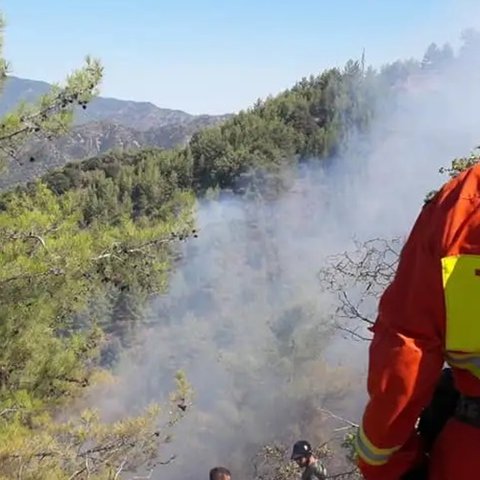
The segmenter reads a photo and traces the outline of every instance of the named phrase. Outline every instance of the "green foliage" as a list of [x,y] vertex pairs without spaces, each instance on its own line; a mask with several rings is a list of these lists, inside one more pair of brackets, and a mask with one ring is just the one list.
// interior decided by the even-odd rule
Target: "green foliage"
[[[66,84],[62,87],[55,85],[50,92],[44,95],[33,105],[22,103],[15,110],[5,115],[0,122],[0,159],[5,164],[6,160],[14,159],[19,161],[22,150],[33,137],[50,139],[54,136],[66,132],[73,120],[73,110],[76,105],[86,108],[88,103],[96,93],[103,74],[103,68],[98,60],[87,57],[83,68],[76,70],[67,77]],[[0,65],[0,75],[2,70]]]
[[[176,377],[177,390],[171,394],[169,413],[163,414],[157,405],[151,405],[141,415],[111,422],[102,421],[97,411],[89,409],[84,410],[76,419],[65,422],[57,422],[47,413],[30,418],[28,428],[24,423],[26,413],[21,407],[17,407],[3,410],[0,417],[0,479],[20,478],[30,480],[47,478],[56,480],[79,479],[86,478],[100,480],[119,478],[124,473],[137,471],[140,464],[147,471],[153,469],[158,462],[158,445],[168,442],[171,428],[184,416],[183,410],[175,407],[179,400],[189,401],[192,392],[183,373],[179,372]],[[160,428],[158,420],[164,417],[167,423]]]
[[472,152],[469,156],[457,158],[453,159],[449,168],[442,167],[439,171],[441,173],[447,173],[451,179],[455,177],[467,169],[476,164],[480,161],[480,156],[478,152]]
[[[480,155],[477,150],[468,156],[456,158],[452,160],[450,167],[441,167],[438,172],[442,174],[446,173],[450,178],[454,178],[469,168],[476,164],[480,162]],[[433,190],[428,193],[425,197],[424,202],[427,203],[438,193],[438,190]]]
[[[118,478],[123,471],[131,471],[155,458],[159,444],[169,440],[167,433],[184,411],[172,407],[167,424],[158,432],[156,421],[158,412],[155,407],[134,418],[119,419],[116,423],[104,423],[95,413],[87,411],[78,418],[65,423],[58,420],[59,410],[71,408],[71,400],[95,386],[103,376],[99,361],[113,336],[126,342],[133,329],[117,328],[116,321],[122,312],[141,307],[134,302],[166,287],[176,241],[190,235],[194,197],[190,190],[191,170],[188,156],[177,152],[146,151],[120,160],[114,156],[91,160],[80,165],[72,165],[28,185],[3,194],[0,199],[0,431],[0,479],[21,478],[25,479]],[[3,160],[20,159],[22,148],[35,136],[49,137],[60,134],[71,124],[74,107],[85,107],[96,92],[102,76],[102,67],[98,61],[87,58],[85,67],[72,73],[63,88],[56,86],[35,105],[22,105],[0,120],[0,144]],[[180,373],[170,402],[188,402],[191,392],[184,376]],[[2,60],[0,76],[5,79],[5,64]]]
[[[346,140],[367,131],[380,104],[392,95],[391,86],[422,70],[418,62],[398,62],[377,73],[352,60],[342,69],[332,69],[299,82],[276,98],[268,98],[222,124],[195,134],[186,148],[166,151],[150,149],[139,152],[109,154],[68,165],[35,182],[0,196],[0,424],[0,479],[81,478],[110,479],[154,461],[159,443],[168,441],[168,433],[182,415],[174,409],[164,429],[157,429],[158,408],[153,407],[137,417],[104,424],[96,412],[86,411],[79,417],[63,423],[56,416],[64,409],[71,408],[71,400],[93,387],[104,372],[101,367],[113,365],[120,346],[131,346],[146,301],[151,293],[165,291],[176,250],[176,242],[192,234],[195,194],[217,194],[221,189],[232,188],[255,195],[267,184],[274,184],[273,192],[282,188],[284,167],[311,157],[326,159],[339,154]],[[0,120],[0,160],[19,160],[23,149],[34,136],[50,138],[64,132],[71,124],[74,108],[85,107],[96,93],[102,77],[102,65],[88,57],[85,66],[69,75],[64,87],[56,86],[35,105],[22,105]],[[276,350],[268,355],[274,374],[285,374],[282,358],[287,354],[298,362],[308,362],[301,351],[292,351],[282,334],[282,324],[270,332],[276,336]],[[169,400],[182,412],[193,394],[183,374],[177,375],[177,389]],[[427,53],[424,65],[450,61],[448,49],[439,53],[434,46]],[[0,85],[5,78],[8,64],[0,57]],[[275,479],[291,473],[290,469],[275,469]],[[470,34],[465,49],[479,40]],[[304,402],[313,411],[313,395]],[[455,172],[465,165],[461,162],[451,165]],[[230,359],[232,367],[246,358]],[[268,451],[278,460],[279,448]],[[308,380],[299,377],[298,384]]]
[[355,444],[355,440],[357,435],[358,427],[351,427],[345,435],[342,443],[342,447],[346,450],[346,458],[351,464],[356,465],[358,457],[356,451]]
[[290,450],[288,447],[274,442],[273,444],[264,446],[256,456],[254,463],[254,474],[253,479],[258,480],[274,479],[277,480],[286,480],[298,476],[299,470],[298,466],[293,461],[288,461]]
[[[125,197],[131,197],[136,185],[148,186],[147,177],[154,182],[158,175],[151,162],[147,176],[141,163],[131,167],[132,178],[128,189],[122,177],[95,176],[96,191],[89,183],[59,195],[41,182],[3,196],[0,217],[0,235],[2,239],[0,250],[0,300],[2,307],[0,314],[1,347],[0,356],[0,409],[18,409],[22,415],[5,417],[6,427],[0,430],[1,443],[11,448],[19,430],[34,439],[39,426],[45,435],[45,427],[37,423],[52,407],[61,405],[90,385],[98,369],[99,353],[106,347],[105,336],[113,335],[127,341],[132,329],[124,330],[121,317],[115,313],[128,310],[130,299],[135,299],[166,288],[172,250],[172,240],[188,235],[191,224],[192,195],[175,187],[146,189],[148,203],[152,197],[160,202],[153,210],[135,210],[135,202],[125,201]],[[96,307],[101,298],[110,306],[111,317],[98,315]],[[99,210],[96,216],[87,217],[98,200],[97,195],[104,195],[105,210]],[[159,161],[155,164],[167,169],[168,165]]]
[[340,153],[340,146],[351,135],[366,131],[375,112],[375,104],[372,100],[378,93],[378,81],[371,71],[364,72],[358,62],[349,61],[343,70],[331,69],[318,76],[303,80],[277,97],[257,102],[253,108],[237,115],[222,125],[196,133],[189,144],[188,153],[192,158],[195,189],[202,191],[215,187],[226,188],[234,187],[240,175],[254,169],[278,173],[283,165],[310,157],[327,158]]
[[2,57],[4,46],[4,39],[3,35],[5,28],[5,20],[3,14],[0,13],[0,91],[3,86],[4,82],[6,78],[9,67],[8,63],[5,58]]
[[447,44],[440,48],[433,42],[427,49],[423,58],[422,63],[422,68],[424,69],[437,70],[441,68],[446,65],[453,60],[454,56],[452,48]]
[[[276,442],[265,446],[256,454],[253,464],[254,469],[253,480],[287,480],[299,477],[301,473],[301,469],[290,459],[291,448]],[[349,458],[347,464],[336,465],[338,472],[333,473],[327,467],[327,478],[333,478],[341,480],[359,480],[361,477],[356,467],[350,462],[354,461]],[[314,448],[314,454],[324,465],[328,465],[335,453],[327,442]],[[341,446],[350,450],[350,438]]]
[[[83,67],[72,72],[67,78],[64,86],[54,85],[49,93],[44,95],[33,105],[24,103],[20,104],[15,110],[8,113],[0,120],[0,167],[4,168],[8,160],[19,160],[22,148],[34,137],[51,139],[55,135],[66,132],[73,121],[73,110],[75,106],[80,106],[85,109],[92,98],[96,95],[103,76],[103,68],[99,60],[87,56]],[[5,24],[3,16],[0,12],[0,91],[6,79],[9,68],[9,64],[3,57],[4,40],[3,36]]]

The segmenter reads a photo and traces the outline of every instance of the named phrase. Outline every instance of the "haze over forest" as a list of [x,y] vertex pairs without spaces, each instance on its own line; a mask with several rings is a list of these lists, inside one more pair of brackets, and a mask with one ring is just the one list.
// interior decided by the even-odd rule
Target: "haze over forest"
[[[219,463],[227,465],[238,479],[290,478],[296,471],[284,455],[296,439],[307,438],[319,448],[327,441],[329,473],[348,472],[353,468],[341,443],[350,423],[358,423],[365,402],[368,332],[361,316],[374,320],[378,295],[394,271],[388,268],[366,296],[361,267],[371,272],[384,257],[374,255],[362,263],[363,248],[383,248],[394,260],[428,193],[448,179],[438,169],[475,152],[479,139],[480,32],[466,29],[456,46],[431,43],[419,59],[399,59],[374,70],[365,56],[355,55],[344,66],[311,73],[277,95],[261,99],[238,113],[197,115],[152,104],[97,96],[104,67],[91,58],[60,88],[52,90],[49,84],[7,75],[0,99],[0,141],[4,170],[0,177],[0,303],[0,477],[6,479],[135,478],[194,480]],[[351,278],[335,262],[351,258],[357,263]],[[344,255],[362,245],[355,258]],[[148,406],[159,403],[161,414]],[[33,105],[17,107],[23,99]]]

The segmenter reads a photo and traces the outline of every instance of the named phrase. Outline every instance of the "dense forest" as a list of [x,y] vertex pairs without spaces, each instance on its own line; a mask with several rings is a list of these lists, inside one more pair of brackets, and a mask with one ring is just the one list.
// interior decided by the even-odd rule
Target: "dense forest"
[[[365,67],[363,59],[305,78],[278,96],[259,101],[220,125],[197,132],[186,147],[168,150],[148,149],[126,153],[111,152],[100,157],[66,165],[36,181],[2,193],[0,200],[0,299],[2,306],[0,313],[1,344],[0,353],[0,479],[118,478],[119,473],[155,463],[159,444],[168,440],[169,430],[184,413],[192,391],[182,371],[178,373],[166,430],[158,430],[151,420],[159,414],[155,408],[107,426],[91,410],[65,422],[58,417],[77,398],[98,382],[107,381],[120,351],[135,342],[135,328],[142,319],[142,307],[152,294],[165,291],[179,252],[179,242],[197,235],[195,228],[195,199],[227,189],[241,196],[253,190],[277,194],[284,186],[284,169],[313,158],[320,163],[336,158],[351,137],[367,134],[374,119],[410,81],[431,77],[454,62],[464,64],[472,61],[471,54],[480,44],[480,34],[467,31],[462,48],[455,56],[450,46],[429,46],[422,61],[398,61],[379,70]],[[56,136],[71,124],[72,105],[88,106],[102,78],[101,63],[88,59],[85,67],[69,77],[65,87],[55,89],[34,105],[22,105],[0,121],[0,142],[3,158],[12,158],[31,135]],[[5,80],[6,66],[3,61],[0,73]]]

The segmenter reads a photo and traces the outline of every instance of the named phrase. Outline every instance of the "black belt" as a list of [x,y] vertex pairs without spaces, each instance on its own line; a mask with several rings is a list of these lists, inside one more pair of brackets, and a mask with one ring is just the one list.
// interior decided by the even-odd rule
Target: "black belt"
[[477,428],[480,428],[480,397],[469,397],[460,395],[455,411],[454,418],[460,421],[468,424]]

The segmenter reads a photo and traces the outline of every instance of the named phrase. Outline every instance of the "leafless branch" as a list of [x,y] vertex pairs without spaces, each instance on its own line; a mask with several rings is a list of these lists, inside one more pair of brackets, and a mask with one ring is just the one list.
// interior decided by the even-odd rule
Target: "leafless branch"
[[151,470],[147,476],[137,476],[131,477],[131,480],[148,480],[152,478],[153,470]]
[[[321,269],[317,276],[323,289],[333,294],[337,299],[337,305],[333,315],[336,320],[337,328],[362,341],[369,341],[369,338],[356,332],[360,327],[351,327],[338,323],[339,318],[347,323],[373,325],[375,313],[372,306],[378,303],[379,298],[394,276],[403,242],[400,238],[387,239],[375,238],[362,243],[356,242],[353,250],[330,256],[327,260],[326,266]],[[368,305],[372,311],[365,311]]]
[[329,416],[335,419],[342,421],[342,422],[347,424],[352,427],[358,428],[358,424],[355,423],[349,420],[335,414],[329,410],[323,407],[319,410],[325,413]]
[[88,456],[85,460],[85,467],[87,474],[87,478],[91,478],[90,477],[91,472],[89,464],[89,460]]
[[172,455],[168,460],[162,461],[158,461],[157,464],[162,465],[167,465],[174,461],[176,459],[176,455]]
[[357,307],[352,303],[348,296],[346,292],[341,292],[340,294],[343,301],[344,307],[349,318],[354,317],[352,318],[357,318],[366,323],[370,325],[374,325],[374,321],[367,317],[359,311]]
[[0,285],[9,283],[15,281],[25,279],[30,279],[37,278],[45,276],[54,275],[58,276],[66,274],[62,269],[58,268],[49,268],[48,270],[34,274],[21,274],[10,277],[0,280]]
[[120,261],[122,260],[119,254],[124,254],[145,253],[148,248],[164,244],[171,243],[174,241],[179,239],[182,240],[186,238],[186,235],[181,235],[173,234],[166,238],[162,238],[153,240],[140,245],[134,248],[127,248],[120,246],[119,247],[117,243],[115,250],[110,252],[105,252],[98,256],[93,258],[93,260],[99,260],[107,258],[115,258]]
[[28,237],[29,238],[36,239],[45,249],[47,248],[44,240],[41,236],[33,234],[29,234]]
[[352,428],[352,427],[347,425],[347,426],[335,428],[333,431],[334,432],[339,432],[348,430]]
[[6,415],[8,413],[10,413],[18,411],[18,408],[6,408],[1,411],[0,412],[0,417]]
[[369,341],[372,339],[369,337],[367,337],[360,334],[357,331],[359,327],[354,328],[356,329],[351,329],[342,325],[337,322],[336,321],[335,325],[337,329],[346,333],[347,333],[354,338],[358,340],[365,341]]
[[116,472],[114,478],[114,480],[118,479],[118,478],[124,467],[126,463],[126,460],[123,460]]
[[347,479],[356,474],[358,475],[358,470],[354,469],[351,470],[346,472],[345,472],[329,475],[326,476],[327,479]]
[[108,258],[114,258],[118,260],[119,261],[123,261],[123,259],[113,253],[105,253],[98,256],[92,258],[92,260],[96,261]]
[[82,469],[78,470],[71,475],[68,480],[72,480],[79,476],[81,474],[85,471],[83,467]]

